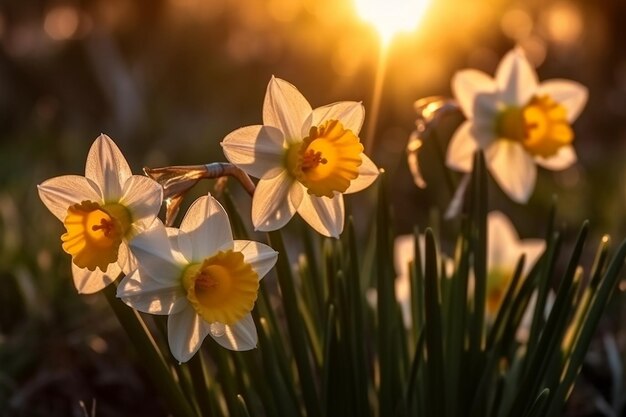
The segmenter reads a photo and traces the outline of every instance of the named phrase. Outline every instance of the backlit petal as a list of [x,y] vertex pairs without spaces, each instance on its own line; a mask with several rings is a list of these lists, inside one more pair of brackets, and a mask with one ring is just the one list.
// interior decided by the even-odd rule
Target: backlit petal
[[244,262],[251,265],[253,269],[261,279],[270,271],[277,261],[278,253],[268,246],[259,242],[243,240],[235,240],[233,250],[236,252],[241,252],[244,256]]
[[173,255],[167,234],[166,229],[159,220],[155,226],[136,236],[130,243],[130,248],[138,263],[141,269],[145,272],[152,278],[166,285],[179,280],[183,266],[179,264]]
[[469,172],[472,170],[474,155],[475,152],[478,148],[477,142],[471,132],[472,126],[472,121],[465,121],[456,131],[449,143],[446,158],[446,165],[451,168],[463,172]]
[[452,81],[452,90],[466,118],[471,119],[474,117],[474,112],[476,105],[476,99],[480,94],[489,93],[493,93],[496,89],[495,81],[488,75],[481,71],[470,69],[459,71],[454,75]]
[[132,253],[127,243],[123,241],[120,245],[118,251],[118,256],[117,263],[125,274],[129,273],[138,267],[138,262],[136,258]]
[[264,101],[263,110],[263,124],[275,127],[281,130],[284,134],[285,140],[289,143],[293,143],[300,142],[303,138],[301,135],[302,127],[312,111],[311,106],[301,93],[293,85],[288,82],[278,78],[272,77],[268,85]]
[[504,140],[495,141],[485,152],[487,167],[498,184],[507,195],[513,200],[519,203],[526,203],[530,197],[535,185],[536,177],[536,166],[533,159],[524,149],[521,144],[512,141]]
[[556,171],[563,170],[571,166],[576,163],[577,159],[576,153],[573,146],[569,145],[560,147],[555,155],[549,158],[544,158],[539,156],[535,156],[535,162],[542,167],[547,169]]
[[310,126],[318,126],[329,120],[338,120],[346,130],[351,130],[357,137],[362,127],[365,115],[365,110],[363,104],[359,102],[349,101],[344,101],[331,104],[314,109],[308,121],[303,125],[302,137],[308,136]]
[[166,284],[151,278],[144,270],[136,269],[122,280],[117,288],[117,297],[133,308],[146,313],[164,315],[177,313],[183,309],[187,303],[184,291],[179,281],[172,281]]
[[72,263],[72,273],[74,284],[79,294],[92,294],[98,292],[117,279],[121,272],[121,268],[115,263],[109,264],[107,270],[103,272],[97,267],[93,272],[85,268],[80,268]]
[[493,211],[488,214],[487,221],[487,251],[488,269],[499,268],[505,270],[513,269],[521,254],[519,246],[519,237],[516,230],[507,216],[498,211]]
[[262,231],[276,230],[284,226],[293,216],[296,210],[291,198],[288,198],[292,187],[299,187],[286,170],[276,177],[269,180],[261,179],[257,185],[252,202],[252,220],[255,230]]
[[190,207],[180,225],[180,229],[188,238],[181,239],[179,236],[179,248],[183,255],[192,262],[200,262],[205,258],[214,254],[226,245],[232,245],[233,238],[229,220],[226,212],[219,202],[210,195],[199,197]]
[[83,176],[71,175],[66,175],[48,179],[37,187],[40,198],[53,215],[63,222],[68,214],[68,208],[74,204],[78,204],[85,200],[100,203],[102,198],[97,190],[97,185]]
[[534,69],[529,62],[523,50],[518,47],[507,53],[500,63],[496,72],[496,82],[501,94],[501,98],[507,105],[524,106],[535,93],[538,83],[537,75]]
[[282,131],[277,128],[270,126],[262,126],[258,125],[244,127],[236,130],[227,135],[221,143],[224,154],[229,161],[243,170],[250,175],[257,178],[272,178],[279,174],[284,168],[282,162],[284,158],[285,150],[283,146],[284,138]]
[[222,346],[228,349],[238,351],[245,351],[253,349],[256,347],[258,338],[256,328],[252,316],[249,314],[234,325],[224,325],[223,330],[218,333],[209,333],[214,340]]
[[122,195],[123,186],[132,173],[126,160],[117,146],[107,135],[101,134],[92,145],[88,154],[86,163],[85,176],[95,182],[101,189],[103,198],[105,202],[116,202]]
[[583,109],[587,101],[588,95],[588,89],[581,84],[573,81],[560,79],[551,79],[540,84],[537,91],[537,95],[547,95],[566,109],[567,113],[567,120],[571,123],[576,119]]
[[319,233],[325,236],[338,238],[344,227],[344,204],[342,194],[337,192],[333,198],[323,197],[319,197],[307,194],[304,197],[297,211],[308,224]]
[[163,197],[163,188],[155,181],[145,176],[133,175],[126,180],[119,203],[127,207],[131,213],[133,223],[140,222],[151,224],[154,219],[158,216],[162,203]]
[[343,194],[349,194],[357,192],[362,190],[368,187],[375,181],[379,174],[379,170],[378,168],[369,157],[362,153],[360,156],[362,161],[362,163],[358,169],[359,176],[355,179],[351,181],[349,186]]
[[191,305],[187,304],[187,306],[177,313],[169,315],[167,328],[168,330],[168,343],[173,356],[180,362],[187,362],[197,352],[210,329],[210,324],[200,318]]

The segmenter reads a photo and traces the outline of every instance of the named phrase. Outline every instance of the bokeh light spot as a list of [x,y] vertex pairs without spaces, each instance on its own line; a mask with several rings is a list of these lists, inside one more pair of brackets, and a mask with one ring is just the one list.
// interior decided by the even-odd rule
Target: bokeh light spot
[[46,14],[44,22],[44,29],[48,36],[54,40],[61,41],[72,38],[76,33],[78,29],[80,20],[78,11],[74,7],[66,6],[59,6],[52,9]]

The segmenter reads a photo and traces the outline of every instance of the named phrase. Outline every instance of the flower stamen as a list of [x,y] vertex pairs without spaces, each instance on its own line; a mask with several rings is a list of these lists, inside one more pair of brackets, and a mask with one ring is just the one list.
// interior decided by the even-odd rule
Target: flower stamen
[[301,159],[300,164],[302,171],[308,171],[315,168],[320,164],[327,164],[328,160],[322,157],[321,151],[316,151],[312,149],[308,149],[302,156]]
[[235,324],[251,311],[256,300],[259,286],[257,273],[252,269],[251,265],[245,262],[242,253],[229,250],[219,252],[211,257],[207,258],[200,263],[191,264],[184,271],[182,277],[182,285],[186,292],[187,298],[194,309],[207,323],[222,323],[228,325]]
[[86,268],[92,271],[99,267],[104,272],[109,264],[117,261],[119,247],[123,239],[130,232],[131,218],[127,208],[119,204],[110,204],[101,206],[97,203],[89,201],[83,201],[82,203],[73,205],[68,208],[68,213],[64,221],[66,233],[61,236],[63,250],[72,256],[74,264],[81,268]]
[[351,182],[359,176],[358,168],[362,164],[361,155],[363,147],[358,138],[351,130],[347,129],[337,120],[330,120],[318,126],[311,127],[309,134],[301,143],[293,145],[288,151],[286,162],[287,168],[291,175],[307,188],[308,193],[320,197],[325,196],[330,198],[334,197],[335,192],[345,193]]
[[519,141],[529,153],[534,156],[549,157],[554,156],[560,148],[571,143],[573,139],[573,132],[567,118],[567,113],[564,107],[556,102],[549,96],[534,96],[524,107],[508,107],[501,112],[496,122],[496,132],[499,138],[504,139]]

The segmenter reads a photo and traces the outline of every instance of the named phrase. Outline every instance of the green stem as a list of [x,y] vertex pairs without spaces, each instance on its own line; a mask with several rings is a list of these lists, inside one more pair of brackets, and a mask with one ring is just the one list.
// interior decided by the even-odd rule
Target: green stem
[[116,285],[108,285],[103,291],[109,304],[113,310],[119,321],[134,345],[143,361],[145,369],[158,390],[165,399],[173,415],[183,417],[197,417],[172,375],[153,338],[139,313],[128,307],[120,300],[116,298]]
[[270,244],[279,252],[277,264],[278,280],[282,294],[282,298],[285,309],[288,330],[291,340],[293,348],[293,353],[300,379],[305,406],[309,417],[317,417],[321,415],[320,408],[319,399],[314,381],[315,381],[312,371],[304,328],[297,302],[297,297],[286,249],[280,231],[274,231],[269,233]]

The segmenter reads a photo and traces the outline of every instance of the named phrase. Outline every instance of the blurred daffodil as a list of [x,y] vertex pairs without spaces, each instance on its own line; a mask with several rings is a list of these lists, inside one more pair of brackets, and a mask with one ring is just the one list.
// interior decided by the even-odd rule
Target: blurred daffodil
[[79,293],[89,294],[99,291],[116,279],[121,272],[129,272],[134,264],[134,260],[128,249],[128,243],[134,236],[150,227],[158,214],[162,201],[162,187],[154,181],[146,177],[132,174],[127,162],[118,148],[110,138],[104,134],[99,136],[91,147],[86,160],[85,176],[71,175],[60,176],[47,180],[38,186],[39,196],[47,207],[64,225],[66,233],[61,236],[63,250],[72,256],[72,268],[74,283]]
[[447,166],[468,173],[472,168],[472,157],[476,149],[484,149],[487,166],[497,183],[515,202],[526,203],[534,188],[536,177],[536,164],[551,170],[562,170],[576,162],[576,154],[572,145],[574,135],[571,125],[582,110],[587,100],[587,89],[580,84],[569,80],[554,79],[539,83],[536,73],[519,47],[506,54],[497,69],[495,79],[480,71],[470,69],[457,72],[452,81],[452,89],[467,120],[461,125],[452,138],[447,153]]
[[[487,253],[488,264],[487,277],[486,314],[489,320],[494,320],[512,279],[517,262],[522,254],[526,255],[525,269],[522,274],[526,274],[545,249],[545,242],[539,239],[528,239],[520,240],[518,234],[508,218],[500,212],[495,211],[488,214],[488,227]],[[410,307],[410,263],[414,260],[414,235],[401,235],[396,238],[394,244],[394,263],[398,276],[395,281],[395,293],[402,310],[405,325],[409,327],[411,322]],[[446,271],[446,276],[451,276],[454,268],[452,260],[444,255],[443,260]],[[424,246],[423,236],[420,236],[420,246],[422,260],[424,256],[423,250]],[[473,295],[473,277],[470,281],[469,293]],[[530,302],[527,312],[532,313],[534,302]],[[528,326],[530,317],[525,317],[523,326]],[[375,294],[367,294],[371,301]]]
[[278,254],[266,245],[251,241],[233,239],[228,217],[224,209],[211,195],[199,198],[192,204],[181,223],[180,229],[166,228],[161,222],[132,241],[131,248],[140,265],[122,280],[117,290],[117,296],[137,310],[153,314],[168,315],[168,342],[173,355],[179,362],[186,362],[196,353],[206,336],[210,335],[221,345],[232,350],[249,350],[255,347],[257,342],[257,332],[250,313],[255,303],[259,287],[259,282],[275,264]]
[[500,307],[514,274],[516,265],[522,254],[526,255],[524,270],[521,275],[525,276],[536,262],[545,249],[545,242],[540,239],[528,239],[520,240],[516,230],[508,218],[502,212],[494,211],[488,214],[487,223],[488,234],[487,239],[487,286],[486,309],[487,316],[494,319]]
[[252,202],[252,220],[256,230],[269,231],[281,228],[298,212],[307,223],[317,231],[326,236],[338,237],[344,226],[344,208],[343,195],[359,191],[367,187],[376,179],[378,172],[376,165],[363,153],[363,147],[358,136],[364,117],[364,108],[360,102],[339,102],[314,109],[296,88],[286,81],[272,77],[268,85],[263,108],[263,125],[247,126],[234,131],[225,137],[222,146],[227,159],[254,177],[260,178]]

